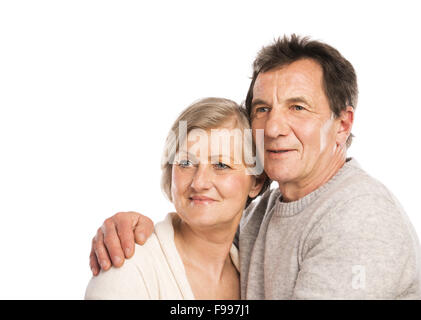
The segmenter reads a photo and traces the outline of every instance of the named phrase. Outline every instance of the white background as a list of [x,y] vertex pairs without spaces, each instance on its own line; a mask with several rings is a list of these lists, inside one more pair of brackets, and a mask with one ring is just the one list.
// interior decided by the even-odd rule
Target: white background
[[357,136],[348,154],[357,158],[362,167],[389,187],[401,202],[420,235],[421,225],[418,185],[421,178],[419,145],[421,121],[420,82],[421,63],[420,24],[418,1],[252,1],[74,1],[14,1],[0,2],[0,282],[0,299],[81,299],[91,275],[88,262],[91,239],[105,218],[119,211],[138,210],[158,221],[172,208],[160,191],[160,159],[164,140],[172,122],[181,110],[199,97],[220,96],[243,102],[248,88],[252,62],[258,50],[275,37],[294,32],[327,42],[337,48],[355,67],[359,78],[360,96],[353,133]]

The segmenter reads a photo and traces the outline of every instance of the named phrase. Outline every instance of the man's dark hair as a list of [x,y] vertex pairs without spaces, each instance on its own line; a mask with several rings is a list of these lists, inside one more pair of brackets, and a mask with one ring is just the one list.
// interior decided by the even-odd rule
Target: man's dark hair
[[[253,71],[252,80],[247,95],[245,103],[248,115],[251,119],[251,110],[253,95],[253,90],[256,79],[259,74],[265,72],[287,65],[304,58],[309,58],[319,63],[323,71],[323,82],[324,90],[328,100],[331,111],[337,117],[345,110],[347,106],[351,106],[355,109],[357,104],[358,94],[357,80],[355,71],[351,63],[347,60],[334,48],[322,42],[311,40],[307,37],[301,37],[293,34],[289,37],[285,36],[276,40],[270,45],[263,47],[259,52],[253,64]],[[346,143],[348,148],[351,144],[353,135],[351,133]]]

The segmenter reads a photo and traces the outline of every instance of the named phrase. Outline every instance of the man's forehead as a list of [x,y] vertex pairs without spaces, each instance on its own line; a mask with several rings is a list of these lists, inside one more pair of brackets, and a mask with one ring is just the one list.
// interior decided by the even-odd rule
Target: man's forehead
[[320,80],[323,76],[323,70],[320,64],[312,59],[301,59],[289,64],[285,65],[263,72],[259,73],[257,77],[255,82],[254,89],[260,90],[272,85],[273,86],[281,82],[303,80]]
[[285,95],[292,97],[306,96],[323,92],[323,74],[321,66],[316,62],[310,59],[302,59],[288,65],[284,66],[261,73],[257,76],[255,84],[253,88],[253,102],[260,99],[264,100],[268,99],[271,100],[274,96]]

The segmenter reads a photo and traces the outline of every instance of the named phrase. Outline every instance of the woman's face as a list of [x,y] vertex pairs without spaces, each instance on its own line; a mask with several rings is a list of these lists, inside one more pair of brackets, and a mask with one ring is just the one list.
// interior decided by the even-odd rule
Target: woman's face
[[[259,193],[261,186],[257,184],[255,176],[247,174],[247,168],[243,161],[242,152],[243,148],[242,143],[235,143],[235,134],[242,136],[242,130],[225,127],[221,127],[216,129],[208,130],[191,131],[186,142],[180,148],[172,168],[172,181],[171,190],[173,202],[177,212],[181,219],[191,226],[206,227],[219,226],[223,224],[239,223],[248,196],[254,197]],[[221,134],[218,138],[216,132]],[[221,140],[221,136],[227,138]]]

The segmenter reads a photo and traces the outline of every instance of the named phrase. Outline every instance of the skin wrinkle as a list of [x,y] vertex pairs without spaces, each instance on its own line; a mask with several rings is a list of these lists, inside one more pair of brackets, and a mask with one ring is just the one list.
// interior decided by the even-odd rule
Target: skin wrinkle
[[[316,62],[310,59],[302,59],[285,66],[259,74],[256,80],[253,91],[252,130],[265,129],[265,148],[270,150],[285,149],[293,149],[277,159],[273,153],[264,152],[265,171],[271,179],[278,182],[284,201],[294,201],[316,189],[330,179],[342,166],[345,162],[346,154],[346,148],[341,147],[341,135],[343,120],[348,121],[348,136],[352,125],[352,117],[344,118],[335,118],[329,107],[329,103],[323,88],[323,72],[321,66]],[[257,104],[257,102],[264,102],[264,104]],[[303,102],[298,104],[299,99]]]

